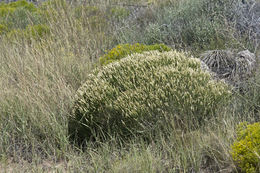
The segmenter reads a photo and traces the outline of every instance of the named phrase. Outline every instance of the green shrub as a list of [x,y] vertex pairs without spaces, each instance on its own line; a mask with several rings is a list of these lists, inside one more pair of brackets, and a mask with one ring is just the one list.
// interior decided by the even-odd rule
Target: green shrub
[[183,126],[195,123],[202,122],[206,117],[210,117],[222,103],[226,102],[230,94],[228,87],[224,83],[211,80],[210,74],[201,69],[201,63],[199,59],[187,58],[184,54],[173,51],[165,52],[152,51],[139,54],[133,54],[115,63],[110,64],[101,69],[97,69],[77,92],[75,103],[72,113],[72,118],[69,124],[69,130],[72,136],[77,135],[80,139],[89,138],[96,135],[112,135],[116,134],[123,137],[133,134],[138,134],[143,135],[155,128],[168,122],[168,118],[173,118],[177,122],[181,122]]
[[99,34],[103,32],[107,32],[109,30],[108,28],[110,27],[109,24],[108,16],[111,14],[102,8],[103,7],[98,6],[86,5],[82,5],[75,8],[73,8],[73,13],[76,19],[81,22],[82,26],[86,29],[90,30],[90,32],[92,32],[96,34]]
[[20,0],[22,1],[18,1],[9,3],[1,3],[0,6],[0,24],[2,24],[6,25],[9,30],[16,29],[25,29],[27,25],[32,24],[37,24],[41,23],[41,17],[38,12],[39,11],[37,7],[32,3],[30,3],[25,0]]
[[130,11],[128,9],[121,7],[114,7],[110,9],[111,17],[115,19],[120,20],[124,19],[130,15]]
[[231,153],[234,160],[243,171],[247,173],[255,173],[260,172],[260,124],[258,121],[257,123],[251,124],[243,123],[239,124],[237,131],[237,139],[231,147],[232,147],[232,151]]
[[101,64],[101,65],[105,65],[115,61],[117,61],[127,56],[127,55],[131,55],[133,53],[141,53],[145,51],[148,51],[157,50],[161,52],[165,51],[169,51],[172,49],[167,46],[163,44],[147,45],[137,43],[133,45],[127,44],[117,45],[116,47],[111,50],[106,54],[99,59]]
[[36,11],[36,8],[33,3],[30,3],[25,0],[18,0],[18,1],[6,4],[6,6],[8,6],[12,8],[17,8],[22,7],[26,9],[31,12]]
[[0,24],[0,35],[8,31],[8,28],[4,25]]
[[[242,20],[235,20],[243,17],[243,20],[247,21],[251,20],[248,16],[244,16],[250,12],[241,15],[238,13],[242,13],[243,6],[240,0],[236,0],[232,1],[228,0],[184,0],[180,1],[171,1],[170,4],[166,2],[158,6],[156,5],[149,8],[139,9],[132,19],[125,23],[124,27],[118,27],[118,29],[114,32],[117,33],[116,38],[118,42],[138,42],[148,44],[163,43],[167,45],[174,45],[176,49],[190,49],[197,54],[204,50],[215,49],[240,48],[244,48],[246,43],[243,38],[246,35],[240,34],[237,31],[235,22]],[[252,26],[257,22],[252,22]],[[247,24],[242,25],[247,27]],[[246,45],[246,48],[251,48]]]
[[36,40],[44,37],[50,34],[50,28],[46,25],[38,24],[40,25],[29,25],[24,29],[17,29],[11,30],[11,31],[6,34],[8,35],[6,35],[8,39],[12,40],[16,38],[27,39],[34,39]]
[[35,4],[29,3],[25,0],[21,0],[19,1],[8,3],[1,3],[0,6],[0,16],[3,17],[7,17],[5,16],[9,15],[19,8],[23,8],[30,12],[34,12],[38,9],[33,5]]
[[50,28],[46,25],[38,24],[40,25],[29,25],[27,26],[25,31],[28,36],[30,36],[35,39],[44,37],[45,36],[49,34],[50,34]]

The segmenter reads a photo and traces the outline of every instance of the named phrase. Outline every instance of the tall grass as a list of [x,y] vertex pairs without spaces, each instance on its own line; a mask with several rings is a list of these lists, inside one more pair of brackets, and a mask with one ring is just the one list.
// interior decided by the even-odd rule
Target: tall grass
[[[218,20],[210,22],[206,12],[198,19],[204,0],[180,1],[171,0],[159,1],[104,1],[72,1],[67,3],[63,0],[52,0],[36,7],[42,10],[41,21],[50,28],[50,34],[37,38],[23,34],[14,34],[10,37],[11,30],[18,29],[20,25],[14,22],[10,31],[0,36],[0,169],[9,172],[130,172],[215,172],[223,170],[238,172],[229,153],[230,147],[235,137],[235,126],[241,121],[259,121],[259,108],[260,104],[259,93],[259,71],[251,83],[251,87],[245,95],[234,95],[234,101],[223,110],[218,110],[216,117],[197,130],[184,132],[171,128],[165,131],[159,131],[155,135],[154,140],[149,143],[143,139],[137,137],[126,143],[113,138],[104,142],[87,142],[84,150],[69,140],[68,129],[68,120],[76,91],[86,80],[87,76],[98,64],[98,57],[102,56],[104,52],[119,43],[165,43],[174,48],[192,50],[194,55],[205,49],[226,48],[230,45],[236,48],[248,48],[256,51],[256,39],[252,44],[243,32],[237,32],[233,22],[227,23],[226,17],[223,23]],[[115,7],[124,9],[125,13],[114,12]],[[39,21],[29,20],[27,24],[34,25]]]
[[58,155],[65,152],[69,144],[67,134],[67,120],[74,93],[85,79],[90,70],[94,67],[95,57],[100,55],[98,47],[102,47],[101,39],[97,35],[93,38],[91,31],[84,31],[81,25],[75,26],[72,14],[68,14],[71,7],[67,4],[60,3],[63,1],[58,1],[46,7],[46,15],[49,12],[56,12],[50,17],[47,16],[47,22],[51,31],[50,35],[40,40],[35,40],[34,38],[19,36],[14,37],[10,40],[8,36],[2,36],[0,45],[1,49],[0,56],[1,65],[0,69],[1,73],[1,93],[0,107],[1,117],[1,145],[0,150],[2,155],[19,155],[23,157],[28,153],[30,158],[33,153],[43,155]]

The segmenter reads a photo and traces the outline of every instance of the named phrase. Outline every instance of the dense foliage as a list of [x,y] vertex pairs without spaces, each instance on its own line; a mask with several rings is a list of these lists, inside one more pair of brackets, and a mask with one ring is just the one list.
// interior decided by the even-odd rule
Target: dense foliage
[[165,51],[169,51],[172,49],[167,46],[163,44],[147,45],[137,43],[132,45],[128,44],[117,45],[116,47],[109,51],[99,59],[101,65],[105,65],[115,61],[117,61],[125,57],[134,53],[141,53],[145,51],[148,51],[157,50],[161,52]]
[[32,3],[28,2],[25,0],[21,0],[16,2],[8,3],[1,3],[0,6],[0,35],[4,35],[10,40],[15,40],[16,38],[20,38],[29,40],[32,39],[36,39],[40,40],[40,38],[44,38],[46,36],[50,35],[50,28],[46,23],[46,15],[48,14],[48,10],[47,10],[43,8],[38,8]]
[[257,22],[259,14],[259,5],[255,4],[255,0],[249,0],[244,3],[240,0],[185,0],[175,2],[169,1],[168,5],[158,6],[154,8],[143,8],[138,11],[138,13],[132,15],[132,18],[125,22],[125,26],[118,29],[119,36],[116,38],[121,42],[138,42],[148,44],[158,43],[163,43],[167,45],[173,45],[177,48],[183,48],[190,49],[194,52],[199,52],[203,50],[234,48],[242,49],[247,48],[252,51],[259,41],[260,35],[259,22]]
[[71,133],[78,132],[79,136],[87,138],[93,136],[102,134],[127,136],[131,134],[141,134],[151,130],[157,124],[165,125],[172,117],[181,124],[178,124],[184,128],[191,124],[201,123],[207,118],[213,115],[217,108],[228,100],[230,93],[227,86],[224,83],[211,80],[210,74],[202,70],[200,60],[192,58],[188,58],[182,53],[174,51],[164,52],[152,51],[141,54],[134,54],[125,58],[119,62],[108,65],[103,69],[89,76],[89,78],[83,86],[78,91],[72,115],[74,119],[71,124]]
[[232,151],[231,153],[234,160],[238,165],[241,169],[247,173],[256,173],[260,171],[260,123],[258,122],[253,124],[243,123],[239,124],[239,125],[237,129],[237,138],[233,145],[232,146]]
[[40,21],[36,21],[40,19],[39,18],[38,11],[39,11],[37,7],[35,7],[32,3],[28,3],[26,0],[22,0],[20,1],[14,2],[6,4],[7,3],[1,3],[0,6],[0,24],[5,26],[10,30],[19,28],[22,29],[26,28],[26,26],[35,22],[36,23],[42,22]]

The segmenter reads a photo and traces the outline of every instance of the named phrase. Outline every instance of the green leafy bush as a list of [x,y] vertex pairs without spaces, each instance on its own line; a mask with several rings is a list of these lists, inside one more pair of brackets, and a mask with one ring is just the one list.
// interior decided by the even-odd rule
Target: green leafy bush
[[125,57],[134,53],[141,53],[145,51],[148,51],[157,50],[161,52],[165,51],[169,51],[172,49],[167,46],[163,44],[147,45],[137,43],[133,45],[127,44],[117,45],[116,47],[111,50],[106,54],[99,59],[101,64],[101,65],[105,65],[115,61],[117,61]]
[[[226,0],[221,1],[219,0],[183,0],[181,1],[171,1],[170,4],[166,2],[149,8],[144,8],[139,10],[133,15],[132,19],[125,23],[123,27],[119,27],[115,32],[117,35],[117,42],[139,42],[147,44],[163,43],[167,45],[174,45],[176,49],[188,48],[197,54],[203,51],[211,49],[244,48],[250,48],[245,41],[249,36],[239,33],[236,27],[241,26],[248,26],[248,24],[238,25],[234,23],[241,21],[251,21],[255,14],[250,17],[246,16],[251,12],[245,12],[243,15],[244,9],[253,9],[249,6],[247,7],[242,4],[241,0],[232,0],[234,1]],[[255,30],[256,24],[255,19],[251,26],[255,26],[250,30]]]
[[37,7],[32,3],[30,3],[25,0],[20,0],[22,1],[18,1],[9,3],[1,3],[0,6],[0,24],[3,24],[7,26],[9,30],[16,29],[22,29],[26,28],[27,25],[32,24],[37,24],[41,22]]
[[210,74],[201,69],[201,60],[193,58],[188,58],[182,53],[174,51],[165,52],[153,51],[137,54],[133,54],[117,62],[109,64],[102,69],[97,69],[77,92],[75,103],[72,113],[72,118],[69,124],[69,129],[71,136],[77,136],[82,139],[97,135],[112,135],[116,134],[121,136],[126,137],[132,134],[146,134],[156,127],[165,125],[171,117],[177,122],[181,122],[183,126],[201,122],[207,117],[214,114],[216,109],[228,100],[230,93],[226,84],[212,80]]
[[32,37],[36,39],[39,38],[41,38],[49,34],[50,34],[50,28],[46,25],[38,24],[40,25],[29,25],[27,26],[25,31],[27,35]]
[[128,9],[121,7],[114,7],[110,9],[111,17],[114,19],[120,20],[124,19],[130,15],[130,11]]
[[260,172],[260,124],[258,121],[257,123],[251,124],[243,123],[239,124],[237,131],[237,139],[231,147],[232,147],[232,151],[231,153],[234,160],[243,171],[247,173],[255,173]]
[[9,15],[19,8],[23,8],[29,11],[30,12],[34,12],[38,9],[33,5],[35,4],[29,3],[25,0],[21,0],[19,1],[8,3],[1,3],[0,6],[0,15],[1,17]]
[[50,34],[50,28],[46,25],[40,24],[38,25],[29,25],[24,29],[15,29],[8,32],[6,36],[11,40],[17,38],[31,39],[35,39],[36,40],[44,37]]
[[8,31],[8,28],[4,25],[0,24],[0,35]]

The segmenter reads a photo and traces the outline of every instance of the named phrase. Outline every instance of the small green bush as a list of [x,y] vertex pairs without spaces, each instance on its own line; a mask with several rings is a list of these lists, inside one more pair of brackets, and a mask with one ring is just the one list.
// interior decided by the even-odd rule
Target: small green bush
[[130,11],[128,9],[121,7],[114,7],[110,9],[111,17],[114,19],[121,20],[126,18],[130,15]]
[[50,28],[46,25],[38,24],[40,25],[29,25],[27,26],[25,31],[28,36],[30,36],[35,39],[44,37],[45,36],[49,34],[50,34]]
[[137,43],[133,45],[127,44],[117,45],[116,47],[111,50],[106,54],[99,59],[102,66],[121,59],[127,56],[127,55],[131,55],[133,53],[141,53],[145,51],[148,51],[157,50],[161,52],[165,51],[169,51],[172,49],[167,46],[163,44],[147,45]]
[[237,139],[231,147],[232,147],[232,151],[231,152],[233,159],[244,172],[249,173],[256,173],[260,172],[260,124],[258,121],[257,123],[251,124],[243,123],[239,124],[237,131]]
[[24,29],[16,29],[12,30],[6,34],[7,38],[11,40],[15,39],[16,38],[25,39],[29,39],[27,40],[33,39],[37,40],[46,36],[50,34],[50,28],[46,25],[38,24],[40,25],[29,25]]
[[7,17],[5,16],[9,15],[19,8],[23,8],[29,11],[30,12],[34,12],[38,9],[33,5],[35,4],[29,3],[25,0],[21,0],[19,1],[8,3],[1,3],[0,6],[0,16],[3,17]]
[[0,24],[6,25],[5,26],[9,29],[7,30],[20,29],[24,29],[29,25],[38,24],[42,22],[41,17],[39,13],[39,9],[32,3],[30,3],[25,0],[21,0],[21,1],[12,2],[8,3],[1,3],[0,6]]
[[0,35],[8,31],[8,28],[4,25],[0,24]]
[[92,136],[99,135],[112,135],[116,134],[125,137],[134,134],[146,134],[156,127],[161,123],[163,127],[168,121],[166,117],[170,118],[173,117],[178,122],[183,122],[182,125],[191,124],[198,122],[202,122],[206,117],[210,117],[221,104],[226,102],[230,94],[228,86],[223,83],[212,80],[210,74],[201,69],[201,60],[193,58],[188,58],[182,53],[174,51],[165,52],[153,51],[137,54],[133,54],[117,62],[109,64],[102,69],[97,69],[77,92],[75,103],[72,113],[72,118],[69,124],[70,134],[78,136],[81,139],[88,139]]

